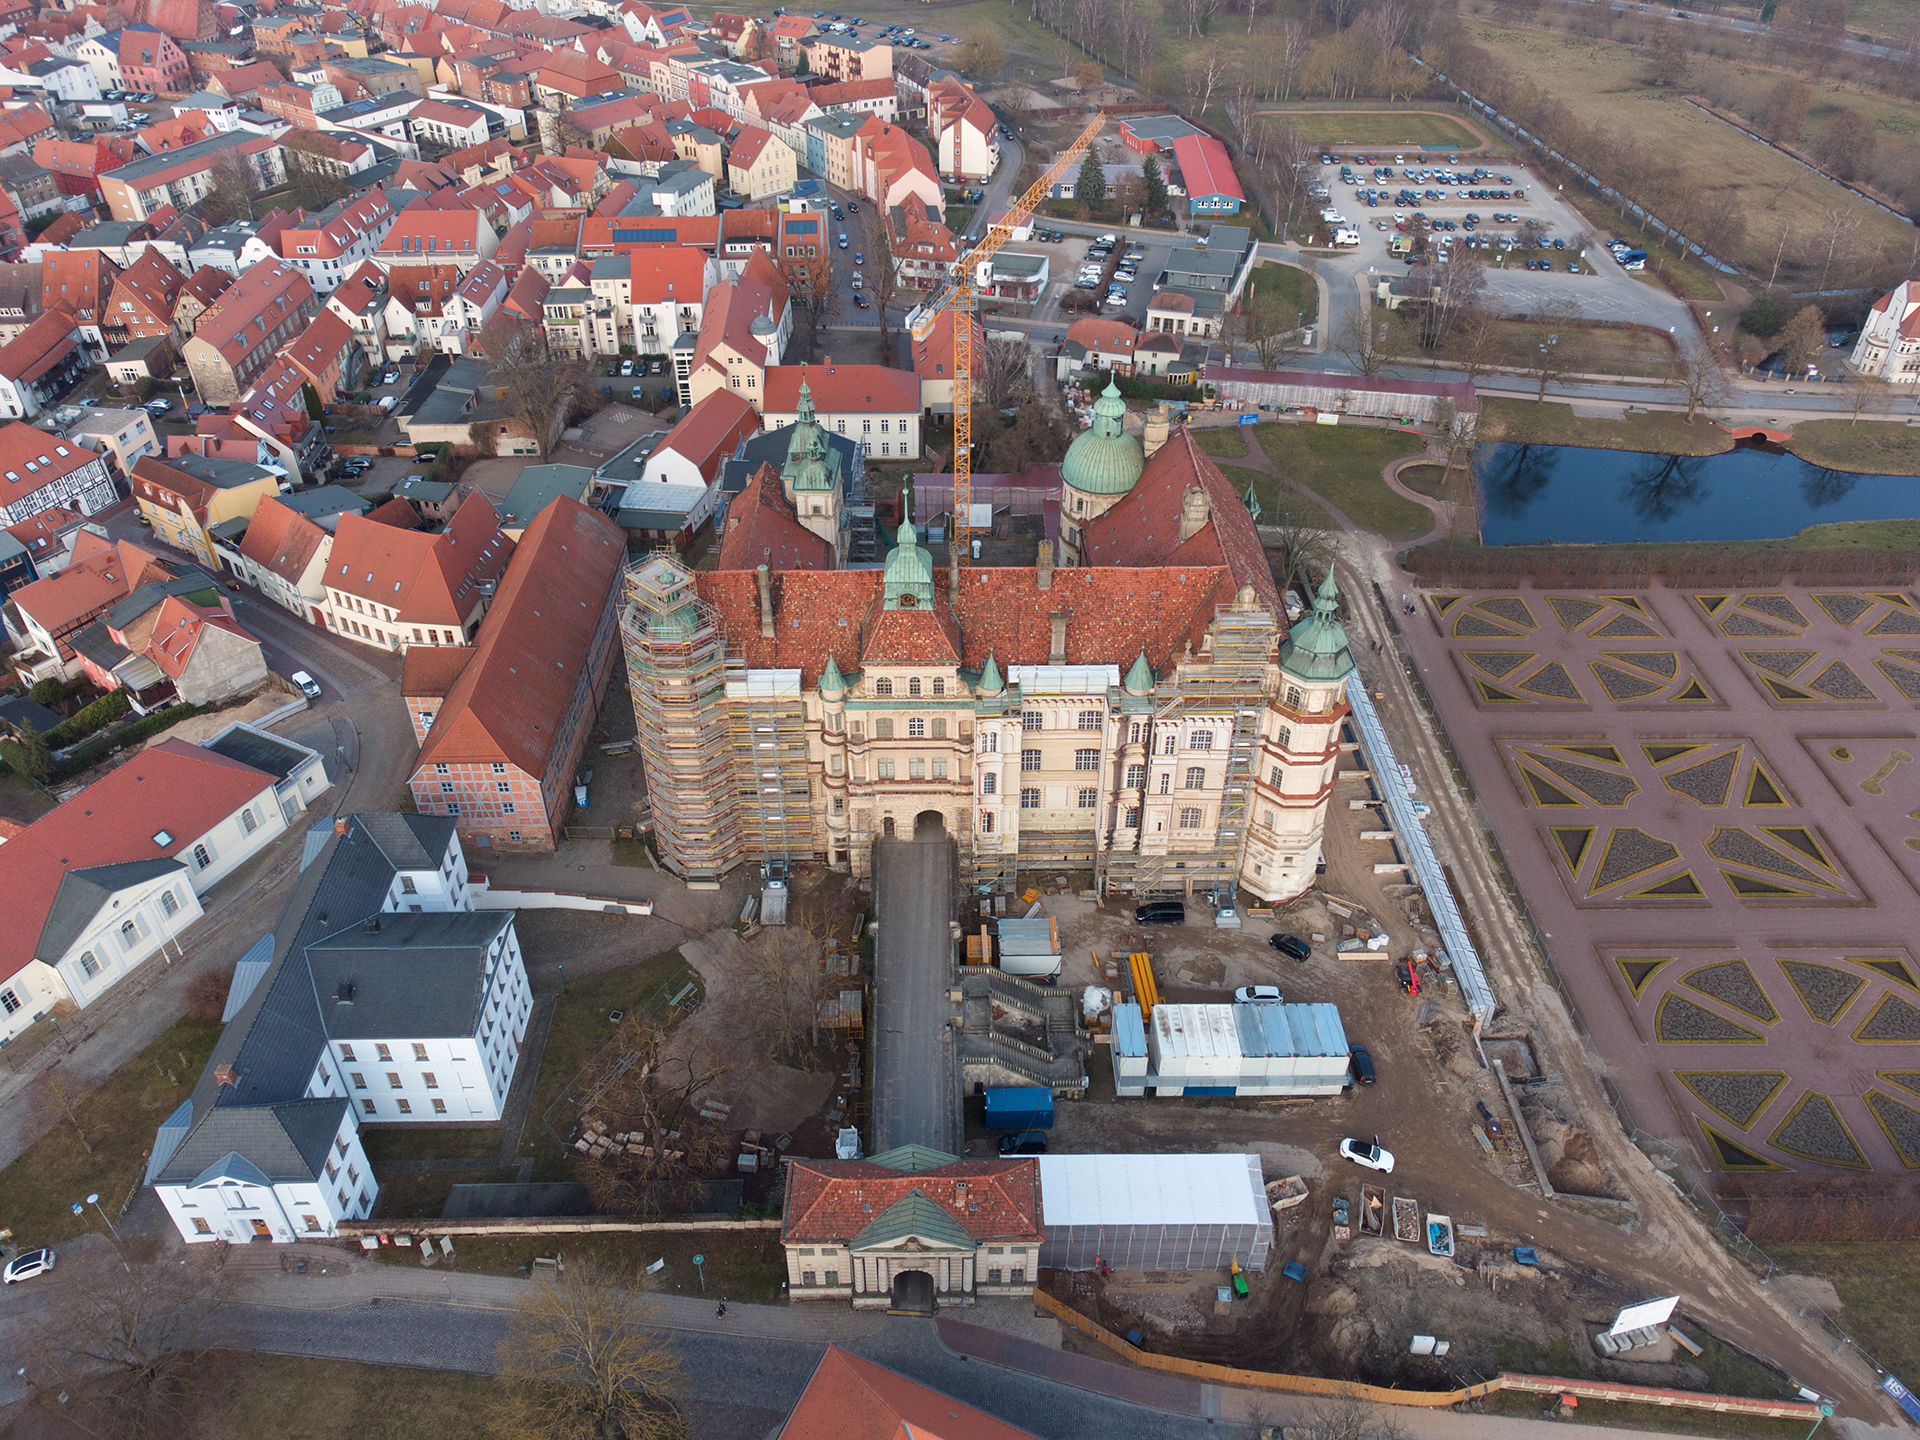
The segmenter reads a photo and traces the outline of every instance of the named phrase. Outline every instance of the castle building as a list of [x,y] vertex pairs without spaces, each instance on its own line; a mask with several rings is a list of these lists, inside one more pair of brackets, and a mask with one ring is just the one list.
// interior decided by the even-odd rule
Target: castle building
[[[1182,426],[1148,457],[1122,426],[1123,406],[1111,386],[1062,464],[1062,566],[1044,541],[1032,567],[939,567],[906,522],[882,569],[778,567],[741,554],[715,571],[695,573],[662,551],[628,570],[623,642],[662,863],[699,886],[748,861],[817,859],[865,875],[873,841],[936,821],[957,839],[963,882],[1006,890],[1021,870],[1091,869],[1104,892],[1208,894],[1239,888],[1262,902],[1291,899],[1311,886],[1336,765],[1346,677],[1354,670],[1330,573],[1307,616],[1288,633],[1282,600],[1247,506]],[[814,466],[820,450],[798,422],[777,493],[765,475],[760,505],[821,503],[823,521],[846,503]]]

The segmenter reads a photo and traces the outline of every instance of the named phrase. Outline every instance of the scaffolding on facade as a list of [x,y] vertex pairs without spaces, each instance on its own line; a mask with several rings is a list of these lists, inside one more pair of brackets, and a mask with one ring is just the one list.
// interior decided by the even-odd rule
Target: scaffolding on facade
[[739,862],[742,855],[740,808],[732,742],[732,710],[726,691],[724,635],[715,611],[698,598],[691,573],[669,556],[657,552],[630,566],[626,576],[627,600],[621,619],[622,640],[637,724],[637,743],[644,757],[657,856],[668,869],[692,882],[713,882]]
[[1274,659],[1278,627],[1273,613],[1263,608],[1220,607],[1211,630],[1211,645],[1205,658],[1181,660],[1166,697],[1156,699],[1154,725],[1203,716],[1230,720],[1227,761],[1216,824],[1204,840],[1170,840],[1166,851],[1101,851],[1097,887],[1104,893],[1128,891],[1141,898],[1176,885],[1184,891],[1218,894],[1230,904],[1246,836],[1254,753],[1258,744],[1261,714],[1269,699],[1265,692],[1267,669]]
[[795,860],[812,859],[816,851],[811,790],[809,726],[799,672],[748,673],[743,661],[729,661],[727,683],[729,744],[740,807],[742,852],[788,868]]

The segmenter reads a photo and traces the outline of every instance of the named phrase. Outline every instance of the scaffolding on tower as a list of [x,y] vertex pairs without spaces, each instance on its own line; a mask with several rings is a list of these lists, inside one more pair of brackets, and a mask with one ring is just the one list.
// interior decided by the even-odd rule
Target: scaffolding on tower
[[910,330],[916,342],[926,340],[943,313],[953,313],[954,360],[953,505],[951,544],[964,565],[970,556],[971,460],[971,379],[973,335],[970,321],[976,306],[979,271],[1010,239],[1013,231],[1029,220],[1054,185],[1078,163],[1106,121],[1104,115],[1096,114],[1075,140],[1009,209],[1001,223],[990,225],[982,240],[955,264],[952,283],[917,311]]

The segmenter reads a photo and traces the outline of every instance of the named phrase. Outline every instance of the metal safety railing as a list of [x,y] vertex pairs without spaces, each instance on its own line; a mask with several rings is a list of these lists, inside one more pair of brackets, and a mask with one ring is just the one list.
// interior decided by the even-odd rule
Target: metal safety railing
[[1360,674],[1356,671],[1346,681],[1348,700],[1384,804],[1439,931],[1444,949],[1469,1007],[1480,1026],[1489,1023],[1499,1008],[1447,879],[1431,845],[1389,741]]

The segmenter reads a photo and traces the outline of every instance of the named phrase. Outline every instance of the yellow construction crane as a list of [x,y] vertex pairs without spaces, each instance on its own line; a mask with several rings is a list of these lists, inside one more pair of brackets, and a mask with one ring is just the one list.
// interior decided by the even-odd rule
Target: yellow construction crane
[[950,543],[964,565],[970,556],[969,532],[971,464],[971,402],[972,318],[976,303],[975,283],[979,265],[988,261],[1008,242],[1013,230],[1030,218],[1052,187],[1077,164],[1104,124],[1105,116],[1096,114],[1076,139],[1010,208],[1003,223],[990,226],[980,242],[955,264],[953,282],[920,310],[911,331],[916,341],[924,341],[943,313],[953,315],[954,359],[953,369],[954,441],[953,464],[953,512]]

